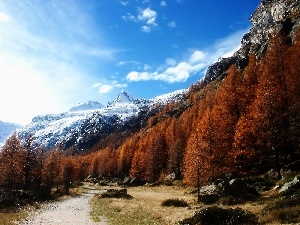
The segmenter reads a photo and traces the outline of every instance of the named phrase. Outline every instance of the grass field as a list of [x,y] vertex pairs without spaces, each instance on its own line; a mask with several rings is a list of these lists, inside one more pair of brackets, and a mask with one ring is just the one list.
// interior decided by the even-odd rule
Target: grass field
[[[151,225],[157,224],[164,225],[174,225],[186,218],[192,217],[196,211],[212,206],[217,205],[225,208],[240,208],[256,215],[261,224],[270,224],[274,225],[285,224],[300,224],[300,190],[296,191],[292,198],[288,195],[280,195],[277,191],[272,189],[268,191],[261,192],[261,196],[255,199],[231,205],[223,205],[219,202],[215,204],[208,205],[197,202],[197,198],[193,191],[193,188],[185,187],[179,183],[172,186],[165,186],[163,185],[155,187],[144,186],[138,187],[131,187],[127,189],[128,194],[132,196],[132,199],[112,198],[104,198],[94,197],[91,203],[93,209],[92,214],[95,220],[101,216],[106,217],[110,225],[146,224]],[[161,204],[168,199],[177,199],[182,200],[188,203],[189,207],[166,207]],[[102,190],[119,187],[99,186]]]

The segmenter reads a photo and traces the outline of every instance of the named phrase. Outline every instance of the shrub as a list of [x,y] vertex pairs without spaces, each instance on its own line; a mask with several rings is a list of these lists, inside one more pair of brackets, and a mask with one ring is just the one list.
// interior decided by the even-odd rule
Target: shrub
[[243,204],[245,201],[239,198],[236,198],[232,196],[225,196],[227,197],[223,197],[218,200],[218,204],[220,204],[230,206],[239,204]]
[[300,221],[300,191],[299,186],[298,188],[296,184],[288,189],[278,194],[269,200],[266,207],[262,210],[263,220],[270,224],[273,221],[279,221],[282,223],[299,223]]
[[162,206],[166,206],[168,207],[172,206],[177,207],[187,207],[189,206],[187,202],[183,200],[177,199],[166,199],[168,200],[164,200],[161,204]]
[[282,223],[287,224],[299,224],[300,220],[300,208],[298,207],[290,207],[292,208],[287,208],[278,210],[274,210],[270,212],[267,213],[268,216],[267,223],[270,223],[274,221],[280,221],[281,225]]
[[113,189],[109,189],[109,190],[106,191],[108,192],[104,192],[99,195],[98,196],[98,197],[103,198],[119,198],[132,199],[133,197],[131,195],[127,194],[127,189],[123,189],[117,190]]
[[237,224],[242,225],[255,225],[260,224],[257,219],[256,215],[253,214],[247,211],[243,210],[239,208],[233,209],[224,209],[220,207],[214,206],[213,207],[205,208],[198,212],[196,212],[194,216],[190,218],[188,218],[178,223],[181,225],[213,225],[211,224],[218,225],[233,225]]
[[158,181],[157,181],[153,183],[147,185],[150,187],[156,187],[164,185],[167,186],[174,186],[174,185],[173,181],[167,180],[164,181],[162,180]]
[[275,202],[274,205],[269,208],[269,209],[273,210],[272,209],[278,210],[279,209],[283,209],[296,206],[300,206],[300,195],[298,196],[291,196],[287,198],[285,198]]
[[0,190],[0,208],[7,208],[25,205],[34,201],[34,197],[30,192],[26,192],[21,190],[16,190],[8,191],[1,189]]
[[267,191],[273,188],[276,184],[276,180],[275,180],[268,176],[260,176],[262,177],[253,178],[253,182],[254,181],[252,185],[255,188],[260,191]]
[[218,194],[203,194],[205,195],[201,195],[199,200],[205,204],[213,204],[217,202],[220,198],[220,195]]

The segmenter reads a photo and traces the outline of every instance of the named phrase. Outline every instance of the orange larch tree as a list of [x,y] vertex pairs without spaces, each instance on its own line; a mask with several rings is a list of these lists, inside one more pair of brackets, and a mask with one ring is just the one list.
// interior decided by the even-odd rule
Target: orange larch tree
[[69,194],[69,191],[72,185],[77,181],[78,181],[78,165],[76,161],[76,158],[72,156],[66,156],[62,158],[62,161],[60,171],[60,176],[63,187],[63,190],[65,194]]
[[58,146],[56,148],[48,152],[47,155],[46,160],[45,160],[42,172],[42,182],[45,187],[45,190],[49,193],[51,193],[51,189],[56,186],[56,191],[59,192],[59,186],[61,182],[61,178],[60,174],[63,155],[62,149]]
[[159,180],[160,177],[166,168],[167,160],[168,162],[167,153],[166,141],[165,139],[164,132],[162,132],[161,127],[162,126],[156,126],[148,130],[147,139],[147,144],[145,149],[146,149],[144,154],[145,170],[143,178],[147,181],[149,181],[153,182]]
[[26,137],[23,146],[24,151],[25,149],[24,160],[23,158],[24,163],[23,172],[25,178],[24,179],[24,184],[23,189],[26,190],[35,188],[39,188],[38,179],[39,181],[39,169],[40,165],[38,161],[38,153],[37,149],[33,146],[33,135],[28,135],[30,136]]
[[134,155],[135,152],[137,148],[137,144],[139,140],[139,136],[137,135],[133,135],[125,141],[125,142],[118,150],[118,157],[117,161],[118,167],[118,174],[122,176],[128,176],[130,172],[131,167]]
[[288,114],[289,128],[286,143],[287,141],[287,145],[285,149],[285,162],[288,158],[291,161],[295,160],[295,155],[297,152],[300,156],[299,146],[300,140],[300,100],[299,102],[300,94],[300,67],[295,65],[299,64],[300,52],[300,33],[296,31],[295,43],[289,47],[286,51],[284,59],[285,59],[285,69],[287,89]]
[[230,167],[233,161],[229,154],[233,148],[233,143],[236,129],[236,125],[240,117],[242,112],[244,111],[244,107],[240,98],[240,87],[242,84],[242,77],[240,72],[234,65],[227,71],[228,75],[224,79],[216,94],[215,98],[215,102],[211,111],[211,121],[212,125],[215,129],[214,140],[215,138],[215,144],[213,149],[214,159],[213,164],[217,165],[218,172],[214,171],[220,176],[225,173],[230,172]]
[[166,141],[168,152],[167,172],[168,174],[173,173],[175,173],[175,177],[178,178],[182,178],[182,169],[183,159],[186,143],[186,138],[185,133],[182,128],[180,123],[174,118],[170,118],[171,121],[169,125],[166,130]]
[[189,138],[187,143],[184,160],[184,181],[189,184],[195,186],[199,188],[200,184],[204,184],[210,181],[217,176],[218,171],[216,169],[218,165],[214,164],[216,155],[214,150],[215,148],[215,131],[212,122],[210,109],[206,110],[201,120],[197,124],[197,128]]
[[24,182],[24,176],[23,172],[24,162],[23,160],[24,150],[23,150],[19,139],[15,133],[9,138],[6,141],[0,152],[0,186],[5,189],[9,191],[16,189],[24,188],[22,186]]
[[133,177],[139,177],[143,179],[145,177],[143,177],[146,170],[146,163],[145,152],[147,147],[147,143],[144,135],[139,141],[137,144],[137,148],[135,152],[134,151],[134,156],[132,162],[130,172],[130,176]]

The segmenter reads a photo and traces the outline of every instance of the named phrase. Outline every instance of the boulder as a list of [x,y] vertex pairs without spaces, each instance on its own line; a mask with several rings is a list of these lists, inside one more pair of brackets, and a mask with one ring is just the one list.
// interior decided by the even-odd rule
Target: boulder
[[241,198],[243,199],[251,197],[256,197],[260,195],[256,190],[256,189],[248,185],[244,180],[240,179],[231,179],[228,184],[224,186],[223,193],[230,195],[237,198]]
[[300,188],[300,176],[295,176],[293,180],[290,182],[286,183],[279,189],[279,193],[280,193],[292,188]]
[[170,174],[169,173],[166,177],[166,180],[173,181],[171,180],[175,180],[176,176],[175,172],[174,172]]
[[123,186],[127,185],[131,182],[131,178],[128,176],[126,176],[120,184],[119,182],[119,185],[123,185]]
[[140,179],[142,178],[139,177],[136,177],[132,178],[128,185],[129,186],[133,187],[134,186],[140,186],[145,185],[146,182]]
[[204,203],[207,204],[213,204],[215,203],[219,200],[221,196],[221,191],[220,193],[221,188],[222,187],[214,184],[209,184],[211,185],[208,185],[201,187],[200,192],[199,200]]

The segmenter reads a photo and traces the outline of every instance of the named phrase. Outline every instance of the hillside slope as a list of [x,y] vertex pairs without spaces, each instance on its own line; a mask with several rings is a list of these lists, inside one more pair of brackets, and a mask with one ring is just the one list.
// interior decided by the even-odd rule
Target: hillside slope
[[32,134],[34,145],[38,146],[42,146],[47,149],[51,149],[58,145],[64,146],[65,149],[70,148],[74,149],[76,151],[88,151],[94,144],[113,133],[122,132],[126,130],[128,133],[133,132],[141,127],[142,122],[147,119],[147,115],[152,111],[157,111],[160,106],[165,105],[169,102],[180,98],[186,90],[180,90],[175,92],[160,96],[153,99],[137,99],[124,91],[120,92],[116,99],[109,103],[105,108],[101,103],[95,102],[89,102],[72,108],[67,112],[56,114],[43,115],[34,117],[31,123],[23,127],[18,132],[19,138],[23,141]]

